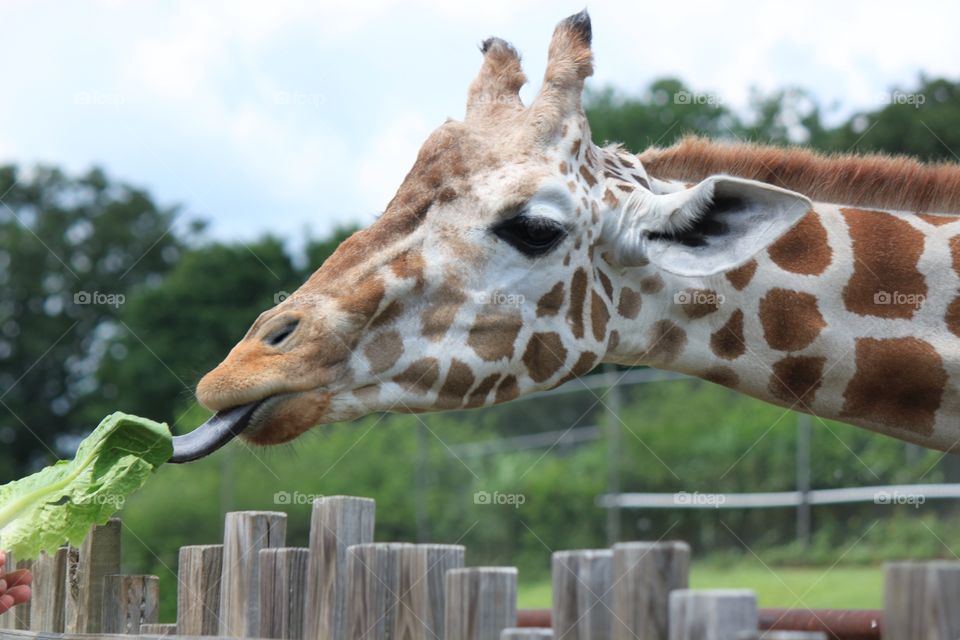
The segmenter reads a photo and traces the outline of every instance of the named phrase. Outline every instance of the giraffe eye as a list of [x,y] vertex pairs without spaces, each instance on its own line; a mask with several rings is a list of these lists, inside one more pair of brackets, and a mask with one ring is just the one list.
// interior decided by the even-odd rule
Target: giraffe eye
[[566,230],[561,224],[551,219],[543,217],[532,217],[524,215],[519,215],[498,224],[493,229],[494,234],[525,255],[533,257],[545,254],[554,248],[566,236]]

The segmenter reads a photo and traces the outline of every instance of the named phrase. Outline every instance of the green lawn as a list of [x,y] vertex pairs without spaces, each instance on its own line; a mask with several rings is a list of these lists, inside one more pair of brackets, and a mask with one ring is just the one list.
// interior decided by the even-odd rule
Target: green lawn
[[[848,566],[799,568],[795,567],[766,567],[758,562],[743,562],[731,565],[694,564],[691,574],[691,588],[748,588],[757,592],[760,607],[865,608],[882,608],[882,570],[880,566]],[[550,581],[520,584],[519,606],[525,608],[550,607]]]

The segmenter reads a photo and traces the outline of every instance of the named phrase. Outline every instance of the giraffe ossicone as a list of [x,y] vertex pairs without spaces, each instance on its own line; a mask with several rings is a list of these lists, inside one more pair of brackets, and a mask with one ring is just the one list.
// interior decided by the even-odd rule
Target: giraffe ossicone
[[215,429],[202,426],[192,442],[194,457],[208,453],[233,432],[256,444],[285,443],[311,427],[382,411],[417,412],[487,406],[560,385],[605,362],[658,367],[687,373],[780,405],[847,422],[945,451],[960,441],[960,216],[960,168],[873,157],[823,158],[810,153],[688,140],[669,150],[651,149],[638,157],[617,146],[595,146],[581,102],[584,81],[592,72],[590,20],[584,11],[561,22],[553,34],[542,88],[529,106],[517,93],[526,80],[515,48],[496,37],[482,43],[483,66],[469,88],[465,120],[448,120],[429,136],[398,192],[375,223],[350,237],[295,293],[262,314],[220,365],[201,379],[196,394],[203,406],[221,413]]

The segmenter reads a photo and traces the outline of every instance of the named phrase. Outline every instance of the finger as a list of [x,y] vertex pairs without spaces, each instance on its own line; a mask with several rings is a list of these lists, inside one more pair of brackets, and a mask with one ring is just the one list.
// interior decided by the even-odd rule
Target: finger
[[0,595],[1,595],[6,592],[7,587],[7,583],[4,577],[0,577]]
[[30,585],[32,582],[32,575],[30,571],[26,569],[22,569],[7,574],[4,577],[8,588],[14,587],[20,585]]
[[6,552],[0,550],[0,569],[5,564],[6,560]]
[[3,594],[5,595],[0,596],[0,614],[5,612],[12,607],[15,603],[13,597],[7,594]]
[[14,587],[9,590],[6,595],[12,597],[15,604],[21,604],[26,602],[30,598],[31,592],[30,586],[24,585],[19,585],[21,586]]

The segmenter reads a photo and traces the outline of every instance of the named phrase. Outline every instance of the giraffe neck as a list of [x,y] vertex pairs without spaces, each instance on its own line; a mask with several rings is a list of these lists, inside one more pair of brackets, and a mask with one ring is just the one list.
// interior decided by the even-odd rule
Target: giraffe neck
[[673,276],[646,266],[622,271],[617,294],[616,335],[606,360],[646,365],[687,373],[785,407],[854,424],[925,446],[947,450],[960,441],[960,217],[872,211],[818,203],[793,230],[745,265],[724,274],[698,279]]

